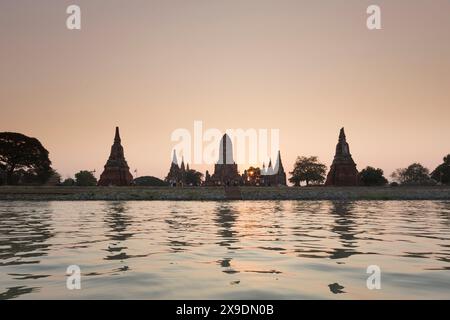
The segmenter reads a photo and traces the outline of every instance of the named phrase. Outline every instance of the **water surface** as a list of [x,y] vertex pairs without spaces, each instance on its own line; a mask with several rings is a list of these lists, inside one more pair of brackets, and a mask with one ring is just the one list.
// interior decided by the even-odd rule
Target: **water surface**
[[[369,201],[347,202],[313,201],[159,202],[127,202],[0,202],[0,299],[24,298],[29,299],[78,299],[82,298],[129,299],[311,299],[416,299],[450,299],[450,201]],[[81,269],[81,290],[67,290],[66,285],[66,267],[77,264]],[[366,284],[367,276],[366,270],[369,265],[378,265],[381,270],[381,290],[369,290]]]

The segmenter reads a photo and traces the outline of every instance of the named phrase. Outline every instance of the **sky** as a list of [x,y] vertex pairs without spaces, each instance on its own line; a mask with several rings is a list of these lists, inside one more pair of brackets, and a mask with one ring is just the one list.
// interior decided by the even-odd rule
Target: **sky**
[[[53,166],[65,178],[81,170],[96,170],[98,177],[107,159],[113,142],[115,126],[119,125],[126,158],[132,171],[138,169],[138,175],[151,175],[163,178],[169,170],[172,149],[177,144],[170,139],[174,129],[185,128],[193,132],[194,121],[202,121],[204,129],[279,129],[281,154],[286,172],[290,171],[297,156],[318,156],[320,161],[330,167],[341,126],[345,128],[351,152],[359,170],[369,165],[382,168],[387,176],[396,169],[418,161],[433,170],[450,150],[450,2],[446,0],[423,1],[343,0],[328,1],[272,0],[94,0],[84,1],[40,0],[0,1],[0,131],[20,132],[38,138],[49,151]],[[372,4],[380,5],[382,30],[368,30],[366,8]],[[68,30],[66,9],[71,3],[81,7],[81,30]],[[212,165],[203,164],[190,166],[201,171],[212,170]]]

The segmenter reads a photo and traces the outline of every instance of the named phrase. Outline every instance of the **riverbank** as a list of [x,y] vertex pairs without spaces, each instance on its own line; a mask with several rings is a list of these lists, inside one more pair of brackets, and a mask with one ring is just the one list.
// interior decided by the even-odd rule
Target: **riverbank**
[[[230,200],[224,187],[186,187],[182,188],[160,187],[32,187],[0,186],[0,200],[25,201],[56,201],[101,200],[111,201],[120,200],[154,200],[177,201],[213,201]],[[302,187],[298,188],[290,187],[240,187],[235,189],[233,200],[239,199],[246,200],[450,200],[450,187],[437,186],[439,187]],[[235,196],[240,193],[240,197]]]

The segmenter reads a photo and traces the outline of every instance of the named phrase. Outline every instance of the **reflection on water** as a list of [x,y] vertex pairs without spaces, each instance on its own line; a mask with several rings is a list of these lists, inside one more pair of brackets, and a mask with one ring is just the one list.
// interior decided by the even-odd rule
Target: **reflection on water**
[[[337,298],[450,298],[450,201],[371,201],[349,202],[309,201],[237,201],[228,202],[0,202],[0,299],[27,298],[135,298],[248,299]],[[66,267],[74,264],[80,266],[82,273],[82,290],[66,290]],[[366,286],[366,270],[369,265],[378,265],[382,272],[382,290],[368,290]]]
[[50,223],[51,217],[51,213],[47,205],[38,204],[34,210],[14,210],[2,212],[1,217],[2,222],[0,244],[0,265],[3,266],[19,264],[28,264],[39,263],[39,257],[46,255],[49,250],[50,245],[47,240],[53,236],[52,229]]
[[[133,236],[133,233],[127,231],[127,227],[132,224],[131,217],[128,215],[127,210],[126,203],[120,202],[111,202],[106,205],[105,215],[104,221],[107,227],[106,236],[110,241],[106,250],[107,254],[103,259],[108,260],[117,261],[118,264],[114,270],[112,270],[112,274],[128,271],[130,269],[125,260],[131,257],[127,252],[126,240]],[[89,275],[97,275],[92,273]]]
[[356,236],[357,230],[357,226],[354,221],[353,213],[352,209],[353,205],[352,203],[344,202],[336,202],[332,204],[332,213],[335,218],[331,231],[338,235],[342,246],[341,248],[335,248],[332,252],[330,256],[331,259],[340,259],[347,258],[353,255],[359,253],[356,251],[357,247],[357,240]]
[[[50,223],[51,219],[51,211],[46,203],[37,203],[35,207],[29,210],[16,208],[12,210],[1,211],[0,238],[0,267],[3,272],[4,267],[10,270],[15,270],[14,266],[33,264],[39,264],[41,259],[49,253],[51,245],[48,240],[54,236],[52,228]],[[29,273],[12,272],[7,275],[12,279],[17,280],[13,285],[0,289],[0,299],[10,299],[39,290],[39,288],[31,286],[21,285],[22,280],[30,280],[49,277],[49,275],[42,274],[36,275]]]
[[232,267],[232,256],[235,251],[240,248],[232,245],[238,241],[238,235],[234,228],[234,224],[236,220],[237,214],[233,209],[233,203],[220,202],[216,204],[214,212],[215,215],[214,220],[217,226],[217,233],[219,237],[218,245],[226,247],[227,249],[223,258],[217,261],[221,268],[223,273],[230,274],[238,273],[240,272]]
[[127,226],[131,225],[131,219],[127,212],[125,203],[118,203],[114,202],[110,204],[108,202],[104,221],[107,226],[108,230],[105,234],[110,241],[106,250],[108,253],[104,260],[118,260],[122,261],[130,257],[126,252],[127,247],[125,245],[127,239],[133,236],[133,233],[127,231]]
[[238,236],[236,230],[234,230],[234,224],[236,220],[237,216],[237,212],[233,208],[233,203],[217,203],[214,214],[215,214],[214,219],[217,225],[218,229],[218,234],[220,237],[218,245],[230,247],[234,243],[238,241]]

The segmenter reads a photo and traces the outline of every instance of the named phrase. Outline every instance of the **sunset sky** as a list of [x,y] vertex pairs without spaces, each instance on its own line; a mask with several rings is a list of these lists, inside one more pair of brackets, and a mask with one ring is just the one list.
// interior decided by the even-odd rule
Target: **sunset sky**
[[[290,171],[297,155],[315,155],[329,167],[333,158],[340,128],[345,127],[350,149],[359,170],[368,165],[381,167],[387,176],[395,169],[418,161],[433,170],[450,150],[450,2],[446,0],[421,1],[343,0],[336,1],[264,0],[88,0],[84,1],[40,0],[11,0],[0,2],[0,131],[20,132],[38,138],[49,151],[53,165],[64,178],[84,169],[95,170],[99,176],[108,157],[116,125],[120,127],[125,154],[132,171],[137,168],[139,175],[152,175],[163,178],[169,169],[172,148],[171,133],[178,128],[193,130],[194,120],[203,121],[204,128],[280,129],[280,144],[285,170]],[[82,13],[82,30],[69,31],[66,27],[66,7],[71,4],[80,5]],[[366,8],[371,4],[380,5],[382,12],[382,30],[369,31],[366,26]],[[192,166],[202,171],[213,169],[211,165]]]

